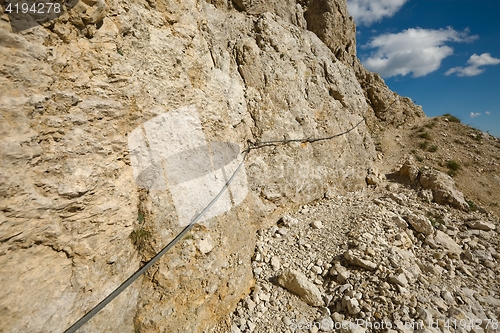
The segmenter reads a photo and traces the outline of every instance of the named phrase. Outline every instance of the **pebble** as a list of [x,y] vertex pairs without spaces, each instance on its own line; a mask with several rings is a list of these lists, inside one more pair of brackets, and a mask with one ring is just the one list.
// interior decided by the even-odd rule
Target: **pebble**
[[311,227],[314,229],[322,229],[323,227],[323,223],[321,221],[317,220],[311,223]]
[[279,257],[275,256],[273,256],[270,262],[272,267],[274,271],[278,271],[279,270],[281,266]]
[[294,218],[289,215],[284,215],[281,219],[281,221],[284,226],[289,228],[297,225],[300,222],[295,218]]
[[[424,202],[414,190],[401,186],[391,193],[383,185],[369,191],[375,197],[367,197],[363,194],[334,195],[328,200],[304,207],[303,211],[283,215],[278,224],[257,232],[257,246],[252,264],[256,284],[250,297],[245,297],[231,317],[231,331],[280,333],[293,332],[292,325],[300,322],[309,323],[307,328],[295,332],[331,332],[322,328],[335,323],[351,323],[358,319],[393,321],[393,327],[385,332],[411,332],[396,324],[415,320],[441,320],[447,317],[500,319],[500,291],[496,282],[499,274],[500,238],[494,221],[479,211],[472,220],[467,214],[450,208]],[[352,326],[336,331],[356,333],[370,332],[364,328]],[[439,216],[443,222],[434,229],[427,216]],[[427,331],[437,333],[428,326]]]
[[282,322],[283,320],[283,323],[287,326],[291,326],[292,324],[292,322],[290,318],[288,317],[283,317]]
[[234,323],[231,326],[231,333],[241,333],[241,331],[239,327]]

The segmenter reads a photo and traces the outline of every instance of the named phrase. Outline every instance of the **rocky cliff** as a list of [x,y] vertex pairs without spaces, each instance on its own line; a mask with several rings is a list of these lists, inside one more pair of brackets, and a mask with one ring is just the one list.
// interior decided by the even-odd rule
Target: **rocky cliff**
[[[255,229],[267,226],[288,209],[343,191],[366,187],[365,176],[377,157],[369,126],[385,121],[388,126],[409,123],[424,113],[409,100],[392,93],[377,75],[367,72],[355,57],[355,27],[344,0],[308,1],[187,0],[140,1],[84,0],[56,19],[14,34],[5,13],[0,19],[0,111],[1,121],[0,218],[0,307],[2,332],[61,332],[88,311],[182,230],[176,182],[166,176],[164,186],[144,186],[135,172],[130,133],[139,133],[148,122],[188,108],[201,142],[228,142],[244,150],[249,142],[328,136],[346,131],[365,118],[361,124],[346,135],[327,141],[267,147],[252,151],[244,164],[248,191],[239,205],[200,224],[154,267],[80,330],[85,332],[201,332],[229,313],[254,283],[250,260],[255,248]],[[170,135],[170,141],[156,140],[155,144],[182,147],[190,132],[181,137]],[[190,201],[207,200],[193,196]]]

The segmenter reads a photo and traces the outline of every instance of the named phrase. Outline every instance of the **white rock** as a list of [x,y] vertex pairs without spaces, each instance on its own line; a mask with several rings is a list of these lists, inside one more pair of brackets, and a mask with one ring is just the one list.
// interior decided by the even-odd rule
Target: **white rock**
[[272,257],[270,262],[273,269],[274,270],[276,271],[280,269],[281,265],[280,263],[280,259],[276,256],[274,256]]
[[352,265],[360,267],[369,270],[374,270],[377,268],[377,264],[374,263],[368,260],[365,260],[353,255],[352,251],[348,251],[344,253],[344,258]]
[[263,293],[261,292],[260,294],[259,292],[259,296],[260,300],[264,301],[269,302],[270,298],[269,294]]
[[347,290],[351,289],[353,288],[351,284],[347,283],[348,284],[345,284],[339,287],[338,292],[342,294],[343,293]]
[[334,312],[331,316],[331,317],[334,321],[335,322],[342,322],[344,319],[344,315],[337,313],[339,312]]
[[463,194],[455,188],[454,180],[448,175],[436,170],[428,170],[420,173],[419,180],[420,184],[426,189],[432,190],[433,198],[435,202],[442,204],[449,204],[456,208],[464,210],[469,210],[469,206],[465,200]]
[[288,233],[288,229],[281,227],[283,228],[278,228],[277,233],[283,236],[286,236]]
[[434,239],[435,242],[443,247],[449,252],[458,255],[460,255],[463,251],[460,245],[459,245],[449,236],[443,232],[437,229]]
[[398,184],[394,183],[389,183],[388,185],[387,183],[386,189],[390,192],[396,192],[398,189]]
[[254,310],[256,306],[255,302],[250,299],[247,299],[245,302],[245,304],[248,310],[252,311]]
[[399,285],[403,287],[407,287],[408,286],[408,282],[406,277],[405,274],[402,273],[398,275],[390,275],[388,278],[389,282]]
[[408,225],[406,221],[400,216],[398,215],[396,215],[392,217],[393,222],[396,223],[397,226],[404,229],[408,227]]
[[241,333],[241,331],[238,326],[234,323],[231,326],[231,333]]
[[451,305],[455,303],[454,297],[452,295],[449,291],[445,290],[444,289],[441,293],[441,296],[447,304],[447,305]]
[[260,275],[262,273],[263,269],[260,267],[255,267],[253,271],[255,275]]
[[211,252],[214,247],[212,237],[211,239],[210,235],[205,235],[204,237],[196,240],[196,246],[199,251],[204,254]]
[[406,219],[411,226],[418,232],[428,235],[432,234],[434,231],[434,229],[429,219],[422,215],[408,214],[410,215],[407,215]]
[[293,323],[289,317],[286,316],[282,318],[282,322],[287,326],[291,326]]
[[418,314],[420,319],[421,319],[426,323],[432,322],[433,318],[433,317],[430,311],[422,307],[417,307],[416,310]]
[[346,280],[350,277],[351,273],[348,271],[341,271],[337,276],[337,281],[340,283],[345,283]]
[[470,228],[475,229],[486,231],[494,230],[497,228],[496,227],[493,223],[479,220],[475,221],[468,221],[467,224]]
[[311,270],[314,274],[319,275],[323,272],[321,267],[314,265],[311,269]]
[[324,304],[319,289],[311,282],[301,273],[297,271],[293,270],[287,270],[281,274],[278,279],[278,284],[297,295],[304,301],[310,305],[315,306],[323,306]]
[[247,321],[247,324],[249,332],[253,332],[255,330],[256,326],[256,324],[253,324],[255,323],[249,321],[248,323]]
[[350,298],[346,300],[346,303],[349,314],[356,314],[360,312],[361,311],[359,307],[359,301],[355,298]]
[[323,225],[321,221],[317,220],[311,223],[311,227],[314,229],[319,229],[323,228]]

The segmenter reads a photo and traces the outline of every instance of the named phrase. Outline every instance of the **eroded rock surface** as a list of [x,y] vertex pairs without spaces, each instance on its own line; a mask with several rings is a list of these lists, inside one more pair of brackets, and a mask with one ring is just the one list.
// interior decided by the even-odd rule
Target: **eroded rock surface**
[[173,238],[181,229],[168,183],[163,189],[146,188],[137,182],[131,164],[128,143],[129,134],[160,115],[191,105],[198,111],[202,132],[208,142],[230,142],[244,150],[249,142],[329,136],[346,131],[359,123],[357,128],[335,140],[263,148],[252,151],[245,164],[249,193],[240,206],[197,227],[144,276],[81,330],[89,332],[202,332],[228,313],[253,285],[251,261],[255,246],[255,229],[272,224],[284,211],[330,195],[366,187],[366,175],[376,156],[372,138],[363,118],[372,123],[382,119],[395,123],[421,116],[421,110],[408,101],[390,93],[382,80],[364,70],[355,57],[355,30],[344,0],[302,1],[131,1],[81,1],[58,19],[19,33],[12,33],[6,14],[0,21],[1,94],[0,98],[1,136],[0,207],[1,255],[8,264],[0,266],[0,282],[7,287],[0,290],[1,330],[62,332],[100,301]]

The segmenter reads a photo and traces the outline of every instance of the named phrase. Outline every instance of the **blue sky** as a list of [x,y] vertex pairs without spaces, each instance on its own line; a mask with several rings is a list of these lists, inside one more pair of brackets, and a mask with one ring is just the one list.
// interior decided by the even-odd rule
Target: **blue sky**
[[421,105],[429,117],[450,113],[458,117],[464,122],[500,138],[500,0],[348,0],[348,8],[357,25],[357,55],[368,69],[379,73],[391,89],[404,96],[412,98],[417,104]]

